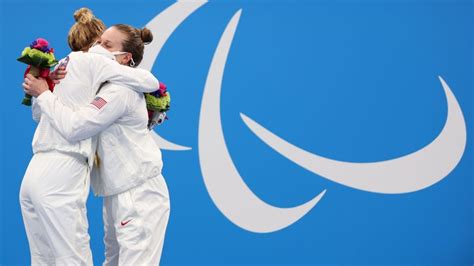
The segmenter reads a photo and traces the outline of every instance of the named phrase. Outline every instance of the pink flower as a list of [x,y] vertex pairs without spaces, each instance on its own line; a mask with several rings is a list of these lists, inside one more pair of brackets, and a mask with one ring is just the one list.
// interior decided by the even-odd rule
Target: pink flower
[[166,96],[167,88],[167,87],[164,83],[160,82],[159,81],[159,86],[158,93],[159,97],[161,97]]
[[150,94],[155,97],[158,98],[167,96],[167,87],[164,83],[160,82],[159,83],[159,89],[151,93]]
[[50,50],[48,46],[50,46],[49,45],[48,41],[42,38],[38,38],[37,40],[33,41],[31,45],[30,44],[30,48],[39,50],[43,52],[49,52]]

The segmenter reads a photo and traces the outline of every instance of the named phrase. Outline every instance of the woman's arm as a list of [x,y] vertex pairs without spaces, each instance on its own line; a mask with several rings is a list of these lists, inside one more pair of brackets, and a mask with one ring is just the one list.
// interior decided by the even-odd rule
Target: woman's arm
[[[96,87],[106,81],[124,86],[138,92],[151,92],[156,91],[159,87],[159,82],[154,75],[147,70],[129,67],[130,66],[121,65],[117,62],[102,55],[91,53],[83,53],[86,63],[83,67],[87,67],[92,79],[93,84]],[[86,70],[84,73],[88,73]]]
[[110,126],[113,122],[126,113],[128,100],[130,93],[137,93],[113,84],[107,84],[91,103],[75,111],[62,103],[58,97],[49,91],[45,91],[41,95],[37,97],[37,104],[40,106],[43,116],[48,118],[51,123],[60,133],[64,138],[70,142],[75,142],[92,137]]

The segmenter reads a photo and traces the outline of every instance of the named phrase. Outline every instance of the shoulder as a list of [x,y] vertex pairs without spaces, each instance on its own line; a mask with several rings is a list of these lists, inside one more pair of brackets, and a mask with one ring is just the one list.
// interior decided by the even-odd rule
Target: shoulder
[[103,55],[97,53],[85,52],[76,52],[81,54],[76,55],[81,58],[88,61],[101,62],[115,62],[115,63],[117,62]]
[[80,60],[86,53],[78,51],[79,52],[72,52],[68,54],[65,58],[61,59],[62,60],[63,60],[68,57],[70,61],[71,60],[76,61],[76,60]]
[[139,102],[141,96],[143,96],[143,93],[139,93],[132,90],[122,85],[111,83],[106,83],[101,89],[97,96],[98,97],[103,99],[107,102],[111,103],[118,108],[119,106],[128,112]]
[[105,84],[104,84],[99,93],[100,94],[111,95],[115,95],[123,97],[123,98],[132,99],[137,97],[139,93],[136,92],[123,85],[122,85],[109,82]]
[[76,57],[80,56],[79,57],[84,54],[87,54],[81,51],[72,51],[74,52],[71,52],[67,55],[70,57]]
[[80,56],[88,59],[92,59],[101,58],[106,59],[106,58],[98,54],[94,53],[85,52],[81,52]]
[[84,65],[86,66],[91,65],[92,62],[98,60],[96,56],[92,55],[89,53],[79,51],[77,52],[72,52],[68,54],[66,58],[61,59],[61,61],[66,60],[64,59],[69,58],[69,63],[74,63],[72,64],[80,66]]

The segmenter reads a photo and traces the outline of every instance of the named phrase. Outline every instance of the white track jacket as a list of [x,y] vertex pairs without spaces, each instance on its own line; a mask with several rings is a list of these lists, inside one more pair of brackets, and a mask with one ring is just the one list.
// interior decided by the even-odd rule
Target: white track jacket
[[[116,84],[120,84],[130,89],[145,92],[151,92],[156,90],[159,86],[158,80],[148,71],[141,69],[137,69],[121,65],[115,61],[103,55],[90,53],[76,52],[69,53],[69,62],[66,69],[67,73],[66,77],[55,87],[54,92],[60,102],[73,110],[76,110],[91,102],[94,98],[101,84],[106,81]],[[34,153],[53,150],[76,153],[80,154],[88,158],[90,164],[92,163],[96,144],[94,139],[89,138],[85,139],[79,138],[66,138],[55,129],[52,124],[50,119],[39,118],[39,114],[44,114],[44,110],[38,111],[38,98],[33,105],[33,117],[40,120],[34,135],[32,146]],[[50,94],[52,96],[51,92],[47,91],[46,95]],[[83,128],[77,128],[78,132]]]
[[146,182],[149,178],[156,177],[161,174],[162,164],[161,152],[152,137],[147,127],[148,117],[144,95],[116,84],[106,84],[91,103],[75,110],[61,103],[60,99],[48,91],[40,95],[37,99],[37,103],[41,107],[42,113],[63,136],[67,140],[72,141],[89,138],[99,133],[98,138],[97,152],[99,159],[99,165],[94,167],[91,176],[91,182],[95,195],[108,196],[121,193]]

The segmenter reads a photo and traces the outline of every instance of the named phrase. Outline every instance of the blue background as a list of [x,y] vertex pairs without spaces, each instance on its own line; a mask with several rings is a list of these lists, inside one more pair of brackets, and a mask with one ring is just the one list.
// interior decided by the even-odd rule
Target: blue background
[[[173,97],[170,120],[156,130],[167,140],[194,148],[189,151],[163,151],[164,171],[171,195],[171,214],[161,264],[328,264],[359,263],[472,265],[474,261],[473,156],[473,44],[474,12],[473,1],[408,1],[213,1],[198,9],[175,31],[163,48],[152,71],[169,86]],[[19,104],[22,98],[21,82],[25,65],[15,62],[22,49],[38,36],[48,39],[60,58],[68,53],[67,34],[73,23],[73,11],[86,5],[108,25],[127,23],[141,28],[173,1],[25,1],[1,0],[0,11],[2,63],[0,69],[2,83],[1,128],[1,261],[1,265],[24,265],[29,263],[28,245],[22,221],[18,197],[22,177],[31,157],[31,141],[36,125],[31,119],[30,109]],[[388,195],[360,191],[331,182],[301,168],[273,151],[249,131],[238,115],[242,112],[290,142],[311,152],[337,160],[366,162],[390,159],[413,152],[430,143],[440,132],[446,119],[446,100],[437,75],[444,77],[456,96],[465,116],[468,140],[463,158],[450,175],[435,185],[415,193]],[[239,8],[243,11],[229,55],[223,82],[221,103],[223,128],[230,153],[245,182],[263,200],[278,207],[291,207],[306,202],[324,189],[329,189],[320,203],[303,218],[288,228],[270,234],[255,234],[235,226],[215,207],[206,190],[199,167],[197,143],[198,121],[202,94],[209,66],[220,36],[231,17]],[[88,206],[91,240],[95,265],[103,262],[101,199],[90,196]]]

